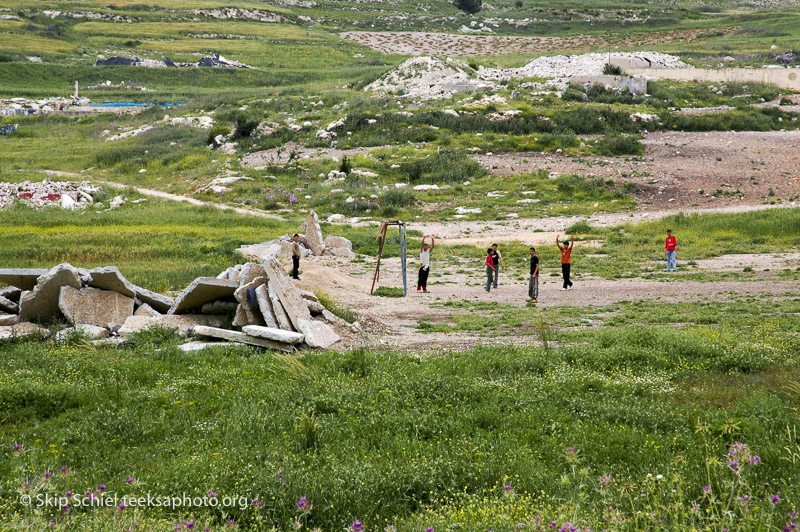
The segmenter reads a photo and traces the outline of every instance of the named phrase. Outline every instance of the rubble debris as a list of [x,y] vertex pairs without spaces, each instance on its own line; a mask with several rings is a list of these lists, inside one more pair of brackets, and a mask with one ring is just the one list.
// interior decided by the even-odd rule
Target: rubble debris
[[196,326],[191,329],[191,334],[203,336],[208,336],[255,346],[274,349],[289,352],[293,351],[292,345],[267,339],[254,337],[244,333],[226,329],[203,326]]
[[303,229],[306,234],[306,238],[307,246],[315,256],[319,256],[323,253],[325,246],[321,230],[317,213],[312,210],[309,214],[307,220]]
[[267,339],[288,344],[295,345],[303,342],[304,338],[303,334],[291,331],[288,331],[276,328],[251,325],[249,325],[242,328],[243,332],[251,336]]
[[77,289],[81,289],[81,280],[78,270],[67,263],[62,263],[39,277],[35,287],[30,291],[23,292],[20,299],[20,320],[25,321],[33,319],[47,319],[59,316],[61,312],[58,303],[61,287],[68,286]]
[[229,346],[244,345],[239,343],[223,341],[193,341],[177,346],[182,352],[189,353],[199,351],[209,348],[224,346]]
[[134,313],[134,299],[117,292],[92,288],[76,289],[67,285],[61,288],[57,306],[72,325],[94,325],[100,327],[105,327],[109,324],[121,324]]
[[15,314],[19,312],[19,304],[3,296],[0,296],[0,310],[1,310]]
[[273,308],[273,304],[269,296],[267,284],[266,283],[256,287],[256,295],[259,309],[267,326],[273,328],[280,328]]
[[94,202],[93,198],[101,191],[100,187],[92,185],[88,182],[54,181],[47,178],[40,182],[25,181],[20,183],[0,183],[0,209],[10,206],[16,201],[20,201],[32,207],[37,208],[48,206],[58,206],[72,210],[86,207]]
[[321,321],[313,321],[309,319],[300,319],[298,322],[298,331],[304,334],[306,344],[311,347],[327,349],[342,338],[329,326]]
[[48,329],[30,322],[23,322],[15,325],[7,326],[0,326],[0,340],[5,339],[34,337],[43,339],[50,336],[50,332]]
[[232,297],[239,286],[239,281],[234,281],[209,277],[200,277],[191,283],[175,301],[171,308],[168,310],[168,314],[176,314],[184,312],[188,310],[200,307],[205,303],[220,299]]
[[155,317],[160,316],[163,314],[153,309],[148,303],[141,303],[134,313],[135,316],[140,316]]
[[99,289],[113,291],[131,298],[135,297],[135,287],[130,283],[127,280],[116,266],[110,266],[106,267],[101,267],[90,270],[91,279],[88,283],[88,286]]
[[124,336],[150,328],[154,326],[159,326],[177,329],[179,334],[183,336],[188,335],[191,328],[199,325],[215,327],[222,327],[223,319],[218,316],[183,314],[180,315],[144,316],[131,316],[126,319],[123,325],[118,331],[119,336]]
[[299,330],[299,323],[301,319],[310,320],[311,316],[306,305],[294,286],[286,272],[277,260],[273,258],[267,258],[263,263],[266,274],[269,280],[269,285],[270,289],[274,289],[295,330]]
[[201,313],[205,315],[227,315],[235,311],[237,306],[237,302],[231,301],[218,300],[206,303],[201,307]]
[[[4,297],[11,301],[18,303],[22,290],[20,287],[11,285],[4,288],[0,289],[0,296]],[[31,285],[31,289],[35,284],[35,279]],[[6,270],[0,270],[1,271],[8,271]]]
[[110,335],[110,331],[104,327],[87,324],[79,324],[73,327],[63,329],[56,334],[56,341],[63,342],[72,334],[79,333],[87,337],[91,340],[97,340],[106,338]]
[[291,321],[282,304],[273,283],[268,283],[268,294],[271,302],[274,315],[278,324],[281,329],[290,330],[295,330],[292,325]]
[[19,317],[15,314],[10,314],[0,313],[0,326],[9,326],[18,323]]

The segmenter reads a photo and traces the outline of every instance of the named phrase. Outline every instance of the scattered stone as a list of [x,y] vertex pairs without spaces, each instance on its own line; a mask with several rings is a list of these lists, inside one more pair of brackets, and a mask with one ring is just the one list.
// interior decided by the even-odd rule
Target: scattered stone
[[129,334],[147,329],[154,326],[160,326],[178,329],[179,334],[183,336],[187,335],[192,327],[199,325],[219,327],[222,326],[223,321],[220,317],[203,315],[184,314],[182,315],[142,316],[131,316],[126,319],[122,327],[117,331],[119,335],[124,336]]
[[0,309],[11,313],[16,314],[19,312],[19,305],[16,303],[0,295]]
[[192,334],[203,336],[208,336],[260,347],[269,348],[291,353],[293,349],[291,345],[262,338],[256,338],[244,333],[226,329],[204,326],[194,326],[191,331]]
[[19,307],[20,311],[20,320],[47,319],[60,315],[59,300],[60,288],[68,286],[79,290],[81,286],[79,271],[69,264],[64,263],[55,267],[39,277],[36,285],[32,291],[25,292],[21,295]]
[[317,297],[313,292],[301,289],[297,289],[301,297],[307,300],[317,302],[319,301]]
[[133,298],[136,294],[135,289],[136,287],[129,282],[127,280],[116,266],[109,266],[107,267],[96,268],[89,271],[91,278],[87,285],[91,287],[116,292],[128,297]]
[[275,291],[283,306],[295,330],[298,330],[299,322],[302,319],[310,320],[311,316],[306,305],[292,282],[290,280],[286,272],[277,260],[273,258],[264,260],[264,269],[269,279],[269,289]]
[[14,325],[0,327],[0,340],[4,339],[19,338],[36,337],[44,339],[50,336],[50,331],[46,328],[40,326],[29,322],[24,322]]
[[307,245],[315,256],[320,256],[324,250],[325,246],[321,230],[317,213],[312,210],[309,214],[305,226]]
[[273,309],[272,301],[270,300],[268,288],[266,284],[262,284],[256,288],[256,295],[259,307],[260,310],[265,322],[268,327],[279,328],[279,325]]
[[36,284],[39,277],[47,273],[48,269],[38,268],[8,268],[6,269],[0,269],[0,282],[16,287],[22,290],[32,290]]
[[320,321],[315,321],[308,319],[300,319],[298,325],[298,331],[302,333],[305,337],[305,343],[311,347],[327,349],[342,338],[328,325]]
[[237,302],[227,301],[218,301],[206,303],[201,307],[202,314],[209,315],[226,315],[236,311],[237,306]]
[[[327,252],[336,256],[345,256],[352,255],[352,243],[349,239],[338,236],[330,235],[325,238],[324,245],[326,252]],[[340,251],[332,251],[334,250],[342,250]]]
[[18,323],[19,319],[16,314],[8,314],[0,313],[0,326],[9,326]]
[[133,315],[134,307],[133,299],[117,292],[92,288],[76,289],[70,286],[63,286],[60,291],[58,306],[66,318],[74,325],[92,325],[103,327],[110,323],[118,324],[124,322],[129,317]]
[[152,317],[161,316],[162,314],[154,309],[147,303],[143,303],[138,307],[134,313],[135,316],[145,316]]
[[274,328],[250,325],[243,327],[242,331],[246,334],[256,337],[294,345],[303,342],[304,337],[301,333]]
[[317,316],[321,315],[325,308],[321,303],[309,300],[305,300],[308,309],[312,316]]
[[61,342],[65,341],[69,335],[76,333],[80,333],[84,336],[88,337],[91,340],[96,340],[108,337],[110,334],[109,330],[103,327],[87,324],[80,324],[73,327],[63,329],[56,334],[56,341]]
[[[232,297],[239,286],[239,282],[230,280],[211,278],[213,277],[201,277],[194,280],[175,301],[171,308],[169,309],[168,314],[178,314],[187,310],[199,307],[208,302]],[[139,298],[145,300],[142,296]]]

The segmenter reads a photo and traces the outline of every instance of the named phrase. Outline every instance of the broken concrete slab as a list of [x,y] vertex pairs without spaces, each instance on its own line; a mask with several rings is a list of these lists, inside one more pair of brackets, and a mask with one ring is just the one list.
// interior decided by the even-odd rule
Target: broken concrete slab
[[19,305],[16,303],[6,298],[7,297],[0,296],[0,310],[15,314],[19,312]]
[[0,326],[9,326],[18,323],[19,319],[16,314],[8,314],[0,313]]
[[235,316],[232,323],[233,326],[240,327],[244,326],[248,324],[248,316],[243,305],[238,304],[236,308]]
[[237,303],[232,301],[223,301],[217,300],[217,301],[206,303],[201,307],[201,314],[218,315],[226,315],[236,311]]
[[269,286],[270,290],[274,290],[279,298],[295,330],[299,330],[299,321],[302,319],[311,320],[311,315],[305,303],[284,269],[276,259],[273,258],[264,260],[264,269],[269,280]]
[[299,322],[299,330],[305,337],[305,343],[311,347],[327,349],[342,338],[330,327],[330,326],[320,321],[301,319]]
[[88,272],[92,279],[86,284],[94,288],[116,292],[131,298],[135,297],[135,286],[128,281],[116,266],[109,266],[92,269]]
[[10,326],[4,326],[0,327],[0,339],[23,338],[33,337],[38,338],[46,338],[50,336],[50,331],[46,328],[40,326],[29,322],[23,322]]
[[63,329],[56,334],[56,341],[61,342],[65,341],[72,333],[79,333],[83,336],[91,340],[97,340],[105,338],[110,335],[110,331],[106,328],[87,324],[82,324],[72,327]]
[[307,245],[315,256],[319,256],[323,253],[325,246],[321,230],[317,213],[312,210],[309,214],[305,226]]
[[203,326],[197,326],[192,329],[192,334],[203,336],[208,336],[265,348],[270,348],[287,352],[292,352],[293,348],[291,345],[266,339],[253,337],[245,333],[219,328]]
[[211,277],[201,277],[194,280],[175,301],[171,308],[169,309],[168,314],[178,314],[199,307],[208,302],[232,297],[239,286],[239,282],[231,280],[218,279]]
[[249,283],[258,278],[266,276],[262,265],[254,262],[248,262],[242,266],[242,267],[239,279],[240,287]]
[[135,316],[147,316],[152,317],[157,316],[161,316],[162,314],[154,309],[147,303],[142,303],[136,310],[134,313]]
[[317,316],[321,315],[325,308],[321,303],[313,301],[308,300],[304,300],[306,304],[308,309],[312,316]]
[[171,309],[175,302],[171,297],[148,290],[134,285],[134,287],[136,298],[150,305],[155,310],[163,314],[168,312]]
[[274,315],[278,324],[279,328],[290,331],[295,330],[288,315],[285,310],[276,291],[273,289],[273,283],[268,283],[268,295],[271,302]]
[[127,318],[133,315],[134,307],[133,299],[115,291],[86,288],[79,290],[69,286],[61,287],[58,305],[67,320],[75,325],[94,325],[100,327],[106,327],[109,323],[119,324],[124,323]]
[[[254,290],[266,282],[266,278],[262,276],[256,278],[241,286],[235,291],[234,296],[244,310],[248,324],[255,325],[264,325],[265,323],[260,311],[254,291],[251,299],[250,289]],[[243,278],[244,280],[244,271]]]
[[318,302],[318,298],[317,297],[313,292],[301,289],[297,289],[301,297],[307,300],[311,301]]
[[179,349],[186,353],[197,352],[208,348],[237,346],[244,345],[239,343],[222,341],[192,341],[178,346]]
[[20,299],[20,320],[24,321],[35,319],[48,319],[62,315],[59,306],[59,297],[61,288],[67,286],[78,289],[82,286],[78,270],[69,264],[63,263],[53,268],[39,277],[36,285],[32,291],[23,293]]
[[265,322],[268,327],[276,328],[280,328],[273,309],[273,305],[269,297],[268,289],[266,284],[262,284],[256,288],[256,295],[260,311]]
[[288,331],[276,328],[251,325],[243,327],[242,332],[251,336],[257,337],[293,345],[303,342],[304,338],[303,334],[291,331]]
[[14,286],[7,286],[7,287],[0,289],[0,296],[4,297],[13,302],[18,303],[22,292],[21,288]]
[[0,269],[0,282],[16,287],[22,290],[32,290],[37,283],[39,277],[47,273],[48,269],[38,268],[8,268],[6,269]]
[[222,325],[223,320],[217,316],[186,314],[182,315],[142,316],[134,316],[128,317],[122,327],[117,333],[122,336],[128,335],[132,333],[142,331],[154,326],[159,326],[178,329],[179,334],[183,336],[187,335],[192,327],[199,325],[218,327]]
[[352,243],[349,239],[342,237],[333,235],[329,235],[329,236],[325,238],[324,243],[326,249],[331,248],[343,248],[352,251]]

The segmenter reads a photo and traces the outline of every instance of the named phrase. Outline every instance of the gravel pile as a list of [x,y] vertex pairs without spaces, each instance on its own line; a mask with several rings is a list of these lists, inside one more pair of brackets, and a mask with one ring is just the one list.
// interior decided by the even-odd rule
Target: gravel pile
[[458,61],[448,58],[444,60],[435,57],[419,56],[405,61],[366,87],[364,91],[382,91],[392,93],[399,93],[406,97],[426,99],[447,98],[458,92],[488,88],[492,88],[495,84],[474,78],[468,71],[469,67]]
[[81,182],[57,182],[46,179],[41,182],[0,183],[0,209],[10,206],[16,200],[20,200],[33,207],[58,206],[69,209],[75,209],[82,208],[95,202],[93,197],[101,191],[100,187],[92,185],[87,181]]

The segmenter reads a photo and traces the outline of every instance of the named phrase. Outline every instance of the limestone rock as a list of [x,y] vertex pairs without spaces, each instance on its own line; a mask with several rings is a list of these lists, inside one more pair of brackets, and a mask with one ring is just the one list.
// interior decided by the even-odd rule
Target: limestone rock
[[243,305],[238,304],[236,310],[234,319],[232,323],[233,326],[240,327],[244,326],[248,324],[248,318],[247,314]]
[[265,322],[268,327],[279,328],[279,326],[274,312],[272,303],[269,297],[268,289],[266,284],[262,284],[256,288],[256,295],[260,311]]
[[81,287],[79,272],[69,264],[65,263],[57,266],[40,276],[36,285],[32,291],[24,292],[20,299],[20,320],[43,319],[49,319],[60,315],[59,302],[59,296],[61,288],[67,286],[77,289]]
[[323,239],[318,216],[315,211],[312,210],[309,214],[305,225],[306,239],[309,247],[315,256],[320,256],[323,252],[325,248],[324,240]]
[[14,286],[7,286],[7,287],[0,289],[0,296],[4,297],[13,302],[18,303],[22,292],[21,288]]
[[29,322],[23,322],[15,325],[7,326],[0,326],[0,340],[14,338],[24,338],[31,337],[46,338],[50,336],[50,331],[46,328],[40,326]]
[[304,300],[308,309],[312,316],[316,316],[321,315],[325,308],[322,304],[317,301]]
[[256,346],[275,349],[287,352],[291,352],[293,349],[291,345],[262,338],[256,338],[244,333],[225,329],[203,326],[197,326],[192,329],[192,334],[203,336],[208,336]]
[[239,286],[239,282],[232,280],[218,279],[211,277],[201,277],[194,280],[175,301],[171,308],[169,309],[168,314],[178,314],[199,307],[208,302],[232,297]]
[[18,323],[19,319],[16,314],[8,314],[0,313],[0,326],[9,326]]
[[110,323],[121,324],[129,317],[133,315],[134,304],[133,299],[117,292],[92,288],[76,289],[69,286],[61,287],[58,305],[65,317],[75,325],[87,324],[103,327]]
[[161,316],[162,314],[154,309],[149,305],[147,303],[143,303],[138,307],[134,313],[135,316],[147,316],[152,317],[157,316]]
[[284,308],[277,293],[274,289],[272,283],[268,283],[268,294],[277,323],[281,329],[292,331],[295,330],[292,325],[291,321]]
[[175,303],[171,297],[148,290],[134,285],[134,287],[136,298],[150,305],[155,310],[163,314],[168,312]]
[[32,290],[37,283],[39,277],[48,273],[48,269],[36,268],[9,268],[7,269],[0,269],[0,282],[16,287],[22,290]]
[[13,313],[15,314],[19,312],[19,305],[16,303],[6,298],[7,297],[0,296],[0,310],[3,310],[7,312]]
[[246,314],[248,324],[257,325],[264,325],[265,323],[261,315],[260,309],[254,291],[252,301],[251,298],[250,289],[254,290],[266,282],[266,277],[258,277],[241,286],[234,292],[234,296]]
[[240,286],[242,286],[250,283],[257,278],[265,276],[264,270],[262,265],[254,262],[249,262],[242,266],[241,273],[239,280]]
[[303,342],[304,337],[301,333],[274,328],[250,325],[243,327],[242,331],[246,334],[256,337],[294,345]]
[[300,319],[298,329],[305,337],[305,343],[311,347],[327,349],[342,338],[328,325],[320,321]]
[[156,325],[165,327],[178,329],[179,335],[186,336],[191,328],[198,325],[211,326],[218,327],[222,325],[222,318],[214,316],[185,314],[183,315],[140,316],[132,316],[127,318],[118,332],[119,335],[124,336],[136,332],[144,330]]
[[313,292],[301,289],[298,289],[298,292],[302,298],[303,298],[310,301],[318,302],[318,298],[317,297]]
[[206,303],[201,307],[201,314],[218,315],[226,315],[236,311],[237,303],[232,301],[225,301],[217,300],[217,301]]
[[59,342],[63,342],[71,334],[75,332],[80,332],[91,340],[96,340],[108,337],[111,333],[106,328],[93,325],[81,324],[74,327],[63,329],[56,334],[56,340]]
[[96,268],[89,271],[91,279],[88,283],[88,286],[99,289],[113,291],[132,298],[136,295],[135,288],[122,274],[116,266]]
[[226,347],[234,345],[244,345],[235,343],[219,341],[192,341],[178,346],[179,349],[187,353],[199,351],[209,348],[218,347],[222,346]]
[[299,321],[303,319],[310,320],[311,316],[306,305],[286,272],[276,259],[268,259],[264,261],[264,268],[269,280],[269,286],[270,290],[274,290],[281,302],[295,330],[299,330]]
[[327,254],[343,257],[349,257],[354,256],[351,241],[343,237],[330,235],[324,241],[326,255]]

